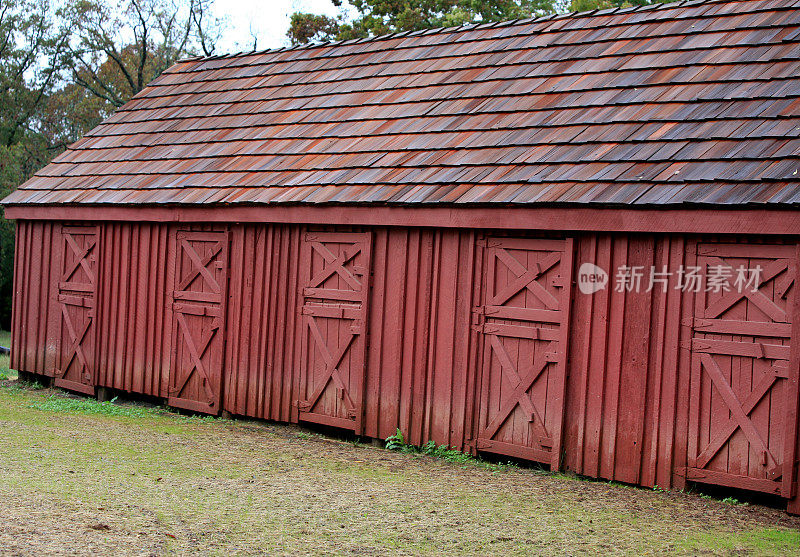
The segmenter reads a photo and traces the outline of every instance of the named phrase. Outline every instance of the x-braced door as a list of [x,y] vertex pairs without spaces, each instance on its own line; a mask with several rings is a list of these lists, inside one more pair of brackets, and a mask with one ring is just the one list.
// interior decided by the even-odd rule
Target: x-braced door
[[686,479],[702,482],[791,496],[794,454],[793,425],[791,421],[796,414],[797,392],[797,368],[789,365],[793,297],[796,272],[794,246],[780,245],[723,244],[697,244],[698,265],[704,280],[696,296],[692,322],[689,460]]
[[177,231],[175,244],[176,262],[173,296],[173,307],[175,337],[170,376],[168,405],[215,414],[220,411],[224,342],[224,326],[228,271],[228,233],[224,231]]
[[573,243],[572,239],[561,240],[518,238],[487,238],[485,242],[483,305],[476,309],[476,328],[483,337],[480,410],[476,449],[547,463],[554,469],[559,468],[565,381],[565,357],[569,314]]
[[61,311],[61,322],[57,366],[54,372],[55,385],[89,394],[94,394],[95,354],[95,312],[97,285],[97,256],[98,228],[94,226],[62,226],[61,231],[62,263],[58,288],[58,301]]
[[369,288],[371,233],[307,232],[304,237],[302,258],[303,300],[301,309],[303,325],[300,374],[299,419],[352,430],[362,434],[364,378],[365,374],[367,305]]

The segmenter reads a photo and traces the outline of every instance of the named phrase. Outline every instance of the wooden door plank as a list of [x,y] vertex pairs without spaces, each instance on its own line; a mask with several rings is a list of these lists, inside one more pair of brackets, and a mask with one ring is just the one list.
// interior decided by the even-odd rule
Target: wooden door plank
[[[796,480],[796,468],[794,464],[797,456],[798,438],[798,408],[800,402],[800,289],[795,282],[791,299],[790,317],[792,324],[792,330],[786,387],[785,402],[786,409],[785,414],[788,418],[785,424],[785,432],[783,436],[783,455],[782,462],[784,466],[781,488],[781,495],[786,498],[792,498],[798,495],[795,490]],[[790,272],[792,279],[796,280],[800,264],[800,244],[796,244],[789,265]]]
[[571,312],[573,297],[573,269],[575,254],[575,243],[573,237],[568,237],[563,244],[563,255],[559,266],[559,270],[564,282],[559,303],[559,309],[561,316],[558,344],[558,361],[555,366],[553,381],[553,389],[555,396],[550,397],[555,408],[554,417],[555,426],[552,433],[553,445],[551,452],[551,470],[556,471],[561,469],[563,431],[564,423],[564,409],[566,402],[566,389],[567,357],[570,334]]

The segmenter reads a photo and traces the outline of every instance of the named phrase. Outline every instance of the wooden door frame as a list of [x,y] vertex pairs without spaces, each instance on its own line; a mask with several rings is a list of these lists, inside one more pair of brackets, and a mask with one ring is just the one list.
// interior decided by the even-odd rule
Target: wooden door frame
[[[316,231],[303,228],[301,232],[301,251],[299,259],[300,269],[298,276],[301,282],[298,291],[299,302],[298,306],[300,343],[298,383],[299,387],[298,397],[295,403],[298,421],[316,423],[353,431],[357,435],[363,435],[365,427],[366,395],[369,339],[369,311],[372,287],[372,254],[374,234],[371,229],[359,231],[323,230]],[[361,303],[360,316],[353,319],[354,323],[360,322],[360,331],[354,334],[347,347],[342,353],[342,357],[351,351],[361,335],[361,344],[359,348],[361,369],[357,400],[353,400],[351,390],[346,393],[355,407],[353,420],[309,411],[324,393],[333,377],[337,363],[332,370],[332,374],[313,401],[306,400],[309,376],[309,340],[308,331],[311,325],[308,321],[315,316],[311,313],[317,309],[307,307],[307,300],[319,289],[305,286],[312,280],[313,247],[311,243],[315,235],[332,236],[359,236],[360,240],[351,244],[361,246],[359,252],[365,259],[361,285]],[[345,308],[338,308],[343,318],[345,313]],[[331,301],[331,299],[321,297],[320,299]]]
[[489,267],[487,259],[489,244],[494,237],[489,234],[475,240],[483,253],[479,258],[481,273],[478,280],[480,294],[478,298],[481,305],[474,309],[473,326],[478,352],[476,359],[477,371],[476,393],[477,399],[474,406],[473,435],[475,450],[492,452],[523,459],[540,461],[550,465],[551,470],[560,470],[563,459],[563,432],[565,420],[569,333],[574,295],[574,282],[573,271],[576,245],[574,236],[566,236],[562,238],[514,236],[499,235],[495,238],[500,240],[504,238],[525,240],[560,241],[563,246],[559,263],[559,273],[563,281],[559,301],[558,360],[555,364],[549,363],[554,374],[550,376],[556,381],[553,391],[555,396],[548,400],[548,405],[552,401],[556,403],[557,415],[553,422],[552,445],[546,456],[539,454],[540,450],[500,442],[482,437],[484,426],[482,418],[488,403],[486,396],[487,383],[491,378],[487,377],[487,359],[491,361],[491,349],[483,331],[486,319],[486,302],[488,293]]
[[[169,275],[168,305],[171,316],[169,372],[167,379],[167,405],[179,408],[215,415],[219,415],[224,405],[226,333],[230,275],[230,261],[231,235],[229,227],[204,230],[193,228],[189,225],[176,227],[170,231],[170,249],[174,250],[174,257]],[[202,315],[220,319],[220,324],[215,333],[201,350],[199,357],[200,361],[214,340],[214,336],[220,335],[219,374],[218,380],[210,387],[213,392],[216,386],[217,399],[211,404],[180,397],[174,392],[177,379],[184,379],[183,390],[191,375],[200,371],[195,367],[186,378],[178,378],[178,355],[182,338],[186,334],[185,327],[181,325],[179,315],[192,314],[192,311],[180,312],[181,306],[190,307],[195,311],[201,311]],[[180,266],[183,255],[180,243],[180,234],[197,234],[224,235],[221,240],[225,272],[219,285],[219,309],[204,305],[202,301],[182,301],[176,294],[180,279]],[[198,271],[193,280],[203,271]]]
[[[59,319],[55,365],[53,370],[54,384],[56,386],[94,396],[97,379],[98,344],[98,296],[100,277],[100,242],[101,230],[99,224],[87,224],[79,223],[69,224],[61,223],[58,227],[59,251],[60,257],[57,258],[58,278],[55,288]],[[64,378],[62,366],[65,317],[65,305],[79,305],[88,309],[90,323],[81,338],[91,334],[92,345],[91,356],[91,383],[85,383]],[[94,244],[91,249],[95,257],[94,280],[91,291],[91,297],[62,294],[62,282],[66,260],[67,241],[64,230],[74,229],[94,229]],[[91,298],[91,305],[85,305],[85,300],[78,304],[66,304],[78,298]],[[71,291],[66,287],[67,292]]]
[[[787,359],[765,356],[770,360],[786,362],[785,376],[776,371],[772,381],[760,397],[758,387],[753,385],[750,397],[757,399],[750,409],[745,408],[751,404],[733,395],[736,403],[742,404],[740,416],[729,407],[730,403],[709,374],[709,366],[717,366],[713,360],[714,352],[706,352],[702,340],[694,337],[703,330],[695,330],[698,320],[711,321],[706,316],[706,284],[701,283],[700,291],[695,293],[692,312],[689,342],[690,358],[688,454],[685,475],[686,480],[774,494],[788,499],[796,495],[795,464],[797,445],[797,420],[787,420],[779,434],[782,438],[782,457],[780,478],[775,480],[744,476],[705,468],[722,448],[726,446],[737,431],[744,431],[741,418],[751,423],[751,413],[774,388],[778,380],[785,380],[786,396],[784,414],[796,415],[798,403],[798,369],[800,365],[800,342],[796,341],[800,332],[800,287],[797,283],[798,262],[800,258],[800,245],[766,244],[766,246],[782,246],[786,252],[787,273],[793,273],[792,295],[787,304],[786,311],[790,327]],[[712,388],[722,397],[730,413],[735,415],[729,419],[735,422],[735,427],[708,461],[698,467],[697,459],[706,451],[699,444],[701,409],[700,391],[704,374],[712,381]],[[775,260],[785,257],[758,254],[759,245],[745,244],[733,244],[754,250],[751,254],[718,257]],[[702,275],[706,276],[707,266],[699,249],[701,245],[712,246],[717,243],[699,239],[694,241],[692,246],[697,258],[697,265],[702,268]],[[758,335],[757,331],[743,336],[770,337],[768,333]],[[741,301],[740,298],[719,313],[723,313]],[[748,438],[748,447],[754,443]],[[719,242],[727,247],[731,243]]]

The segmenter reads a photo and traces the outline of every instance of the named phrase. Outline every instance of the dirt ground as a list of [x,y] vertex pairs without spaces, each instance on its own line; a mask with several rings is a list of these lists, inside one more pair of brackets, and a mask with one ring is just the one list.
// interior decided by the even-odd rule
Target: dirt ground
[[34,390],[6,380],[0,386],[0,554],[12,555],[321,554],[369,555],[472,554],[638,554],[775,555],[800,554],[800,520],[775,509],[683,493],[668,493],[581,479],[512,466],[490,466],[484,463],[457,463],[324,437],[296,427],[238,420],[200,419],[134,405],[104,405],[45,389]]

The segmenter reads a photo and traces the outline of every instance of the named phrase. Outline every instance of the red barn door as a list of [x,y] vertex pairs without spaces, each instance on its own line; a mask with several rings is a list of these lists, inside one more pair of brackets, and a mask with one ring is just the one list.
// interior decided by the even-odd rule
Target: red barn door
[[[688,479],[702,482],[791,496],[794,454],[794,425],[790,417],[796,415],[797,391],[797,369],[789,364],[792,314],[796,275],[794,247],[781,245],[715,244],[698,244],[698,265],[705,280],[703,288],[697,293],[692,328],[692,373],[690,399],[690,426]],[[735,284],[740,276],[750,279],[758,275],[758,284]],[[715,286],[723,279],[728,283],[728,289]]]
[[95,328],[97,281],[97,256],[98,228],[94,226],[63,226],[61,230],[62,254],[61,274],[58,284],[58,301],[61,311],[61,322],[57,363],[54,373],[55,385],[93,395],[95,378]]
[[299,419],[352,430],[359,434],[363,431],[363,397],[366,360],[366,323],[369,288],[371,233],[307,232],[303,242],[302,265],[303,289],[300,379]]
[[228,272],[228,233],[224,231],[177,231],[175,244],[176,262],[173,294],[174,340],[170,375],[168,404],[180,408],[215,414],[220,411],[224,341],[224,325]]
[[478,310],[483,322],[476,326],[483,338],[480,411],[476,449],[547,463],[555,469],[559,466],[565,382],[565,359],[569,314],[572,259],[572,240],[505,238],[488,238],[486,242],[484,269],[483,304]]

